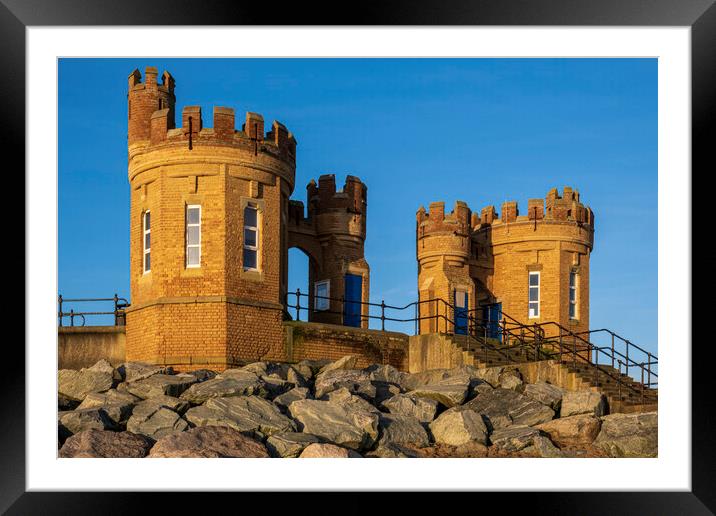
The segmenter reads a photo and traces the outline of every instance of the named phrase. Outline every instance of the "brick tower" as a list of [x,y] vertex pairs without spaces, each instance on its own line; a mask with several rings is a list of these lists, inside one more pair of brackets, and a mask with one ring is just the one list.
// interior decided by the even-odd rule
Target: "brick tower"
[[[290,239],[289,246],[301,248],[309,257],[309,303],[308,317],[310,321],[368,328],[368,305],[359,305],[356,301],[369,302],[370,269],[364,255],[364,245],[366,237],[367,197],[367,187],[356,177],[348,175],[342,189],[337,190],[335,176],[331,174],[320,176],[317,184],[313,179],[307,186],[308,213],[306,217],[303,203],[299,201],[290,201]],[[316,299],[316,292],[326,294],[327,300]]]
[[[417,237],[418,283],[421,300],[442,298],[457,306],[463,304],[478,317],[499,317],[503,312],[524,324],[554,321],[575,332],[589,330],[589,259],[594,240],[594,215],[591,209],[581,203],[578,192],[566,186],[561,196],[556,188],[551,190],[545,199],[529,199],[526,215],[519,215],[517,203],[512,201],[503,204],[500,216],[492,205],[482,209],[480,215],[471,213],[464,203],[458,202],[452,214],[444,216],[443,203],[432,203],[428,214],[422,207],[417,213]],[[430,320],[421,322],[421,333],[444,331],[442,322],[436,331]],[[421,306],[421,317],[432,316],[430,303]]]
[[212,128],[204,128],[200,106],[186,106],[181,115],[181,127],[175,128],[175,84],[171,74],[163,72],[161,85],[157,81],[157,68],[148,67],[143,82],[137,69],[129,75],[128,172],[131,191],[130,231],[130,272],[131,306],[127,311],[126,359],[172,365],[181,371],[207,367],[220,370],[246,360],[281,358],[283,351],[282,326],[283,301],[286,285],[288,200],[294,188],[296,151],[296,141],[283,125],[275,121],[267,134],[262,116],[248,112],[242,130],[236,130],[233,108],[214,107]]

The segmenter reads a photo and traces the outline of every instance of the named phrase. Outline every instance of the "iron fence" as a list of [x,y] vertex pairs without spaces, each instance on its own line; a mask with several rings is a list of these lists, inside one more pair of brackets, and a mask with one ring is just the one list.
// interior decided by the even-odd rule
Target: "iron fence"
[[[113,316],[115,326],[125,326],[125,309],[131,304],[124,298],[120,297],[115,293],[112,298],[76,298],[68,299],[58,294],[58,327],[66,326],[65,319],[69,319],[69,326],[85,326],[87,321],[87,317],[94,316]],[[109,311],[78,311],[73,308],[66,312],[66,305],[78,303],[108,303],[113,302],[113,310]],[[75,324],[77,318],[82,324]]]

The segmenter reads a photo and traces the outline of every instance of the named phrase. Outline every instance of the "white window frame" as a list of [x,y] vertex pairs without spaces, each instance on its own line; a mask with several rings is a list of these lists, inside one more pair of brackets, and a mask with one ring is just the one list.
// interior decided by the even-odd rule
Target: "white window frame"
[[[185,214],[185,268],[201,268],[201,256],[202,228],[201,230],[202,222],[202,212],[201,205],[196,204],[186,205]],[[199,244],[189,244],[188,234],[190,226],[199,228]],[[199,252],[199,262],[196,264],[189,264],[189,248],[198,248]],[[199,213],[199,222],[190,224],[189,221],[189,209],[198,209]]]
[[330,309],[330,299],[318,299],[318,288],[324,285],[326,286],[326,291],[325,298],[330,298],[330,280],[323,280],[315,282],[314,287],[314,309],[317,311],[324,311]]
[[[143,274],[151,273],[151,222],[148,230],[146,226],[147,216],[151,217],[150,210],[147,210],[142,213],[142,266]],[[150,245],[147,249],[146,245],[146,241],[147,235],[149,235],[150,241]],[[150,267],[148,268],[146,267],[147,261],[147,255],[149,255],[150,263]]]
[[[541,306],[541,278],[540,271],[530,271],[528,275],[528,319],[536,319],[540,318]],[[537,301],[530,301],[530,292],[533,288],[537,288]],[[532,275],[537,277],[537,285],[535,286],[531,285],[531,280]],[[534,303],[536,303],[537,309],[533,315],[530,305]]]
[[[568,299],[569,307],[569,318],[573,320],[579,320],[578,303],[578,286],[579,276],[577,271],[571,271],[569,278],[569,295]],[[574,279],[573,284],[572,283],[572,278]],[[573,314],[571,313],[573,306]],[[573,301],[572,298],[572,292],[573,294]]]
[[[247,267],[244,262],[243,271],[259,271],[261,266],[260,257],[260,242],[261,234],[260,230],[261,222],[261,210],[257,204],[250,202],[244,206],[242,215],[244,219],[242,237],[243,241],[242,262],[244,261],[244,256],[243,251],[248,250],[256,252],[256,267]],[[256,226],[248,226],[245,219],[245,212],[246,208],[252,208],[256,210]],[[256,245],[252,246],[246,244],[245,232],[247,228],[256,232]]]

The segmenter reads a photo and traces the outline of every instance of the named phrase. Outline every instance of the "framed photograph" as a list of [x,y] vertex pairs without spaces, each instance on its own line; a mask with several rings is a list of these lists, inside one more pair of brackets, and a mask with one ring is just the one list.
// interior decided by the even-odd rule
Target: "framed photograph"
[[[267,17],[259,6],[72,2],[3,1],[0,14],[6,61],[4,147],[26,171],[26,352],[8,346],[15,374],[3,375],[6,410],[0,449],[3,465],[0,507],[9,514],[107,512],[135,491],[474,491],[497,497],[505,491],[531,492],[545,512],[567,513],[565,507],[585,507],[580,513],[710,513],[716,506],[709,386],[710,346],[698,346],[704,304],[691,302],[693,228],[703,219],[692,214],[692,179],[713,169],[716,15],[713,2],[511,2],[368,6],[352,21],[292,5]],[[229,458],[216,451],[185,462],[178,444],[161,441],[168,434],[133,421],[137,435],[148,435],[144,452],[106,460],[93,450],[57,452],[72,434],[62,411],[74,411],[87,395],[69,396],[57,384],[86,381],[71,375],[101,359],[92,375],[108,375],[114,392],[138,404],[157,388],[184,401],[185,408],[166,411],[191,430],[211,427],[223,397],[199,386],[255,375],[285,432],[307,430],[311,416],[276,400],[307,381],[309,397],[339,403],[383,403],[394,395],[433,400],[437,413],[421,423],[428,437],[419,454],[387,443],[390,432],[382,419],[372,445],[345,445],[347,456],[383,457],[379,460],[345,461],[318,453],[319,461]],[[481,386],[533,401],[551,416],[518,424],[514,412],[504,417],[529,433],[529,445],[498,445],[503,417],[489,411]],[[547,422],[589,414],[604,430],[609,412],[622,414],[607,445],[574,451]],[[439,418],[454,413],[468,433],[473,431],[457,405],[475,404],[486,439],[469,453],[441,451]],[[459,401],[449,380],[388,380],[475,365],[470,371],[500,368],[495,377],[470,376]],[[593,407],[568,410],[544,399],[546,390],[572,391],[575,383],[599,393]],[[369,380],[317,387],[315,378],[334,368],[362,372]],[[107,328],[88,356],[71,355],[65,343],[89,339],[92,324]],[[281,456],[262,424],[253,429],[261,450],[256,457]],[[170,378],[161,387],[131,383],[131,374]],[[345,343],[348,332],[373,346],[363,354]],[[128,363],[152,364],[152,373],[129,372]],[[316,430],[316,443],[338,442]],[[528,439],[506,431],[504,443]],[[191,462],[192,475],[172,474]]]

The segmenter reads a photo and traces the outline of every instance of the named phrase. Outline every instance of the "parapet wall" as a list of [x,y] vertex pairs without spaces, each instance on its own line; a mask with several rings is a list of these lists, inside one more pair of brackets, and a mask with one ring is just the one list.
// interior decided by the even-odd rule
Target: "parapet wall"
[[125,361],[125,345],[126,339],[124,326],[87,326],[83,327],[58,327],[58,369],[79,369],[92,366],[101,359],[107,360],[115,367]]

